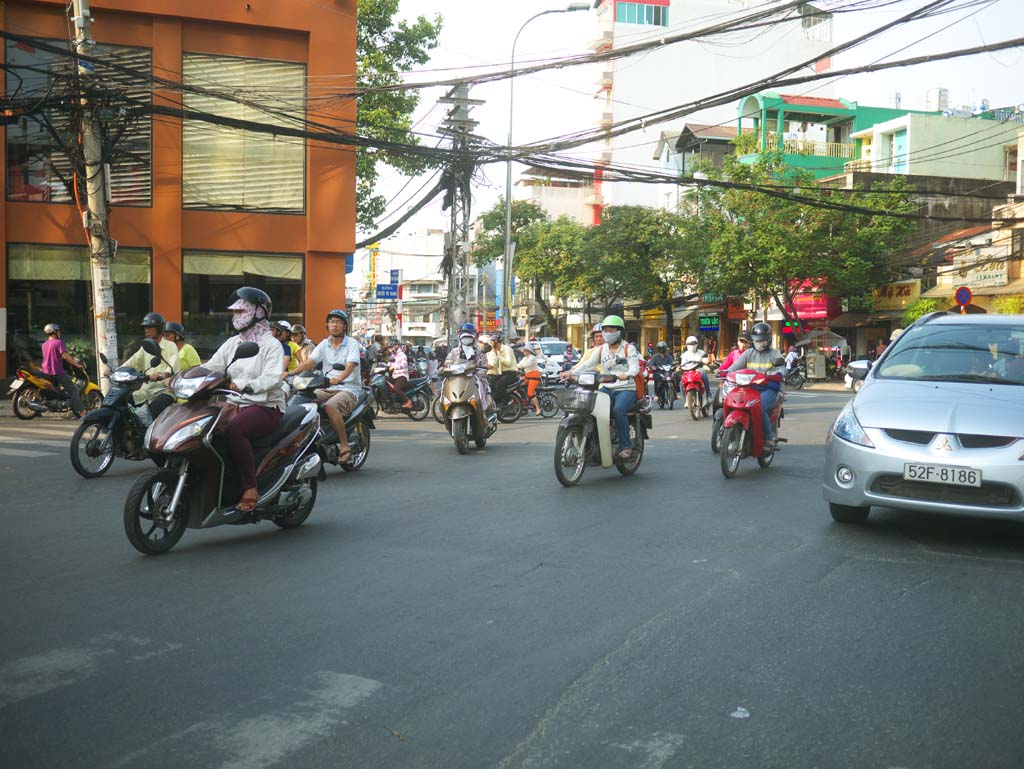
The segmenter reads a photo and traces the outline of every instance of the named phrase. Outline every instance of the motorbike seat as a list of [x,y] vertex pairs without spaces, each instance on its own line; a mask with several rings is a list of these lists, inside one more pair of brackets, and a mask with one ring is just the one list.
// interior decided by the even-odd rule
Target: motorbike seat
[[627,416],[642,415],[649,413],[652,409],[653,405],[653,399],[649,396],[647,396],[641,400],[638,400],[632,409],[627,412]]
[[252,440],[252,446],[255,451],[264,450],[272,447],[286,435],[296,429],[308,412],[302,405],[294,405],[287,408],[281,421],[276,429],[271,434]]
[[426,385],[428,381],[428,377],[418,377],[409,379],[407,386],[410,390],[421,387]]

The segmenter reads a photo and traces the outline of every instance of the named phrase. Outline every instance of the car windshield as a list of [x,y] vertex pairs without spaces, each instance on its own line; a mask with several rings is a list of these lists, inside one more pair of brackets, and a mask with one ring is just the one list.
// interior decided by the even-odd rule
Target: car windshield
[[567,346],[567,342],[540,342],[542,351],[545,356],[558,355],[564,355]]
[[1024,340],[1024,325],[978,324],[927,324],[922,326],[909,328],[902,334],[882,362],[875,374],[877,378],[934,381],[975,382],[1010,385],[1024,385],[1024,356],[1021,351]]

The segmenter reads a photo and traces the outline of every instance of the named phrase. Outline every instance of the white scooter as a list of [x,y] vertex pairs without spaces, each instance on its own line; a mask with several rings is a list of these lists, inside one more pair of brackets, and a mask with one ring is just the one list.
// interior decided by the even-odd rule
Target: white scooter
[[626,459],[620,459],[617,435],[611,417],[611,397],[598,389],[601,385],[617,381],[617,376],[599,374],[594,371],[583,371],[576,376],[576,386],[566,391],[562,405],[566,413],[559,425],[555,440],[554,467],[556,476],[561,484],[568,487],[578,485],[588,464],[608,468],[614,466],[623,475],[632,475],[638,469],[643,457],[645,441],[652,426],[651,410],[652,402],[651,397],[645,397],[629,412],[630,434],[633,453]]

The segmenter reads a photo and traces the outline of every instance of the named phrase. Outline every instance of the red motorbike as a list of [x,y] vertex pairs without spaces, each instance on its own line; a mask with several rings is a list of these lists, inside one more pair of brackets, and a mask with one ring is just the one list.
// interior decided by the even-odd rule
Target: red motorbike
[[702,374],[703,364],[698,361],[690,361],[681,364],[679,368],[681,375],[680,385],[683,392],[683,398],[693,420],[698,420],[703,416],[709,415],[711,405],[706,391]]
[[[754,456],[762,469],[771,465],[777,446],[764,441],[763,431],[761,391],[756,387],[766,385],[771,381],[777,381],[778,375],[747,369],[727,373],[726,381],[735,386],[723,398],[724,423],[720,447],[720,461],[723,474],[726,478],[734,478],[742,458]],[[770,415],[774,431],[778,435],[780,422],[784,415],[783,407],[784,397],[780,390],[778,400]],[[777,438],[777,442],[786,442],[781,438]]]

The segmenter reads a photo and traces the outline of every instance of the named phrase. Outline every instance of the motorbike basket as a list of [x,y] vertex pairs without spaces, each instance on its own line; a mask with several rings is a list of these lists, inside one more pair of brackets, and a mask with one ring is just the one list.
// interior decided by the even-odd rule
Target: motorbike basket
[[577,412],[590,413],[593,411],[596,400],[597,392],[592,390],[587,390],[580,388],[572,388],[564,391],[560,396],[560,407],[567,412]]

